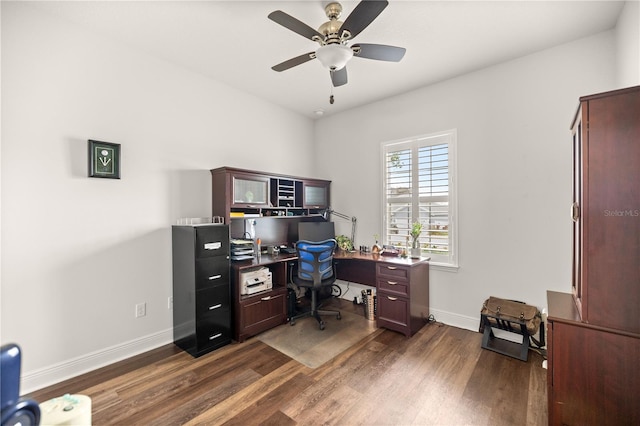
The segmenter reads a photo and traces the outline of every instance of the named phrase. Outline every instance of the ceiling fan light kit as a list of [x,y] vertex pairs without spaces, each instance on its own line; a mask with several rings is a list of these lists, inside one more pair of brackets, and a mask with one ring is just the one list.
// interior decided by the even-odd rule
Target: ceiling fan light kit
[[319,47],[316,53],[316,58],[321,62],[324,67],[334,71],[342,69],[353,56],[354,53],[352,49],[342,44],[330,44]]
[[342,11],[342,6],[336,2],[329,3],[325,8],[325,13],[329,20],[320,26],[318,31],[284,12],[278,10],[269,14],[268,18],[290,30],[312,41],[316,42],[321,45],[316,51],[303,54],[271,67],[275,71],[280,72],[317,58],[325,68],[329,69],[332,83],[335,88],[347,83],[347,76],[346,65],[352,57],[356,56],[361,58],[393,62],[397,62],[401,60],[406,50],[400,47],[375,44],[361,44],[350,46],[346,43],[354,38],[375,20],[380,13],[387,7],[389,1],[361,0],[344,22],[338,20]]

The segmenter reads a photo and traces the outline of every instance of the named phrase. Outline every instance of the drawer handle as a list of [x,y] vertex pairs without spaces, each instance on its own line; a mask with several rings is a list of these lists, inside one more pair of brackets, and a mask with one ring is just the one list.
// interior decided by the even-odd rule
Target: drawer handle
[[219,304],[211,306],[210,305],[209,310],[212,310],[217,309],[222,307],[222,304]]
[[398,283],[394,281],[388,281],[386,282],[390,285],[397,285]]
[[392,301],[396,301],[399,300],[395,297],[387,296],[388,300]]
[[213,275],[215,276],[211,276],[207,279],[212,280],[213,280],[221,278],[221,275]]
[[209,340],[213,340],[218,338],[222,336],[222,333],[218,333],[218,334],[213,335],[209,337]]
[[271,296],[269,296],[261,298],[261,301],[267,301],[271,299]]
[[207,250],[216,250],[221,248],[222,247],[222,243],[220,242],[213,242],[209,243],[205,243],[204,245],[204,249]]
[[387,265],[387,269],[392,270],[396,270],[397,268],[398,267],[388,266]]

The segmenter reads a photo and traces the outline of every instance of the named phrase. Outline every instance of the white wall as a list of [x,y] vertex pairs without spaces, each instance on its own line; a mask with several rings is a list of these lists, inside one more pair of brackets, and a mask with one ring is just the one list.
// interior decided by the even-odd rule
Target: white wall
[[[437,320],[462,327],[477,330],[482,303],[489,295],[515,299],[542,307],[546,306],[546,290],[570,291],[571,273],[571,223],[569,215],[571,200],[571,148],[569,127],[577,106],[579,96],[609,90],[615,83],[615,36],[611,31],[489,68],[321,120],[316,126],[316,155],[319,172],[332,175],[332,207],[359,218],[356,244],[373,245],[373,233],[381,234],[381,199],[380,146],[382,142],[454,128],[458,130],[459,271],[453,272],[432,269],[430,275],[430,307]],[[348,234],[348,229],[339,225],[336,232]]]
[[[171,341],[172,314],[166,304],[171,292],[171,259],[170,226],[179,218],[211,216],[210,169],[226,165],[306,176],[312,165],[313,122],[243,93],[103,39],[87,31],[33,12],[21,3],[2,3],[2,277],[1,342],[18,342],[23,350],[23,393]],[[122,180],[87,178],[87,142],[89,138],[122,144]],[[147,317],[134,319],[134,304],[147,302]]]
[[617,53],[617,67],[618,73],[617,78],[618,86],[621,88],[633,86],[640,84],[640,1],[635,0],[633,1],[627,1],[621,13],[616,27]]

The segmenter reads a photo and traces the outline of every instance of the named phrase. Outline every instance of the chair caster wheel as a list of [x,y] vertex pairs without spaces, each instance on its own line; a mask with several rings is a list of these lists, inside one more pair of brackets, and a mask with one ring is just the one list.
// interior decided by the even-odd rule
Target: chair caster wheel
[[319,323],[319,326],[320,330],[324,330],[325,328],[325,322],[323,321]]
[[290,325],[293,326],[295,325],[295,320],[291,319],[290,321]]
[[338,313],[336,318],[339,320],[341,319],[341,317],[340,313]]

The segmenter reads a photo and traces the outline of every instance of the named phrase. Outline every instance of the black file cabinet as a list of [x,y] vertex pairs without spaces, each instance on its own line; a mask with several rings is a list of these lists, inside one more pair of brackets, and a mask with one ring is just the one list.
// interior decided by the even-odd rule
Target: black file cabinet
[[231,322],[229,264],[229,225],[211,224],[199,224],[201,225],[172,226],[173,290],[173,336],[175,344],[195,357],[199,356],[230,343],[231,339]]

